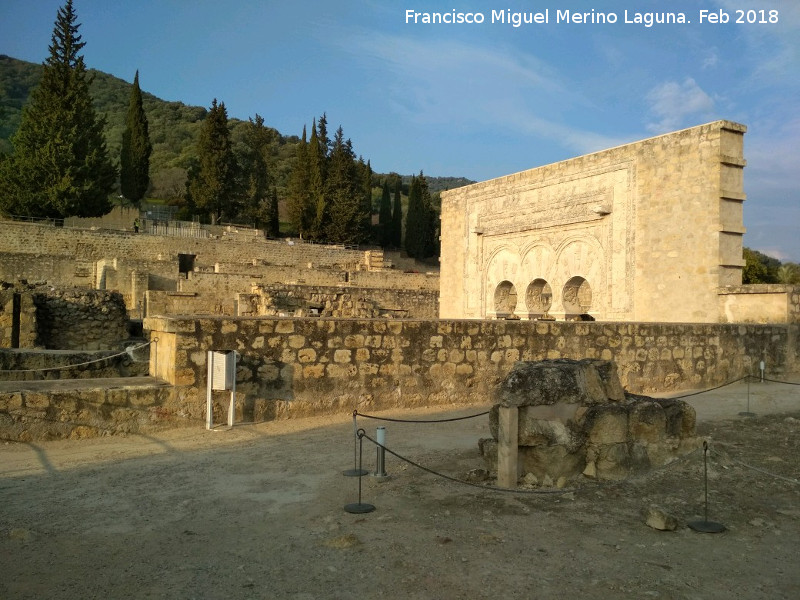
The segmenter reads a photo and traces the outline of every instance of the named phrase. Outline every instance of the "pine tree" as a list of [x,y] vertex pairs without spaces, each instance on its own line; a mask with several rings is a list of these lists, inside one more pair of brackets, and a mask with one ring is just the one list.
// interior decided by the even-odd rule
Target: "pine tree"
[[389,248],[392,244],[392,211],[391,198],[388,181],[385,181],[382,188],[382,195],[379,213],[379,222],[380,244],[384,249]]
[[391,228],[391,245],[396,248],[402,248],[402,225],[403,221],[402,206],[402,180],[398,174],[395,181],[394,201],[393,206]]
[[123,134],[120,165],[120,183],[123,196],[138,206],[146,194],[149,184],[149,159],[152,149],[148,131],[148,121],[143,108],[143,102],[139,82],[139,73],[137,69],[134,80],[126,120],[126,128]]
[[68,0],[58,12],[49,48],[50,55],[44,63],[40,83],[31,94],[30,100],[23,110],[20,125],[12,140],[14,155],[0,164],[0,196],[3,210],[10,213],[57,218],[72,216],[90,217],[104,215],[111,207],[108,197],[115,183],[116,171],[109,158],[103,135],[104,120],[96,115],[89,91],[90,78],[80,51],[85,44],[78,32],[79,27],[72,0]]
[[232,215],[237,214],[236,179],[236,162],[233,154],[230,132],[228,128],[227,115],[224,103],[219,103],[214,99],[201,129],[198,141],[198,151],[199,167],[190,185],[191,196],[197,208],[209,215],[212,223],[218,223],[223,214]]

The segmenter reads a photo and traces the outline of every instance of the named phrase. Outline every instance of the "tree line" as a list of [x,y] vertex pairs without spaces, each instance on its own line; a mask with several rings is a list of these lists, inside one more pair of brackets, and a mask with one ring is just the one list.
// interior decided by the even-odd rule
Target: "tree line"
[[[119,154],[119,170],[112,161],[104,134],[105,120],[94,108],[90,91],[93,76],[87,69],[80,51],[84,47],[72,0],[68,0],[58,12],[41,78],[21,112],[19,126],[11,138],[13,154],[0,154],[0,210],[6,214],[53,218],[102,216],[112,207],[110,195],[118,183],[123,198],[138,207],[151,187],[150,162],[153,148],[137,70],[131,90]],[[422,172],[408,185],[408,208],[403,221],[402,180],[397,175],[375,177],[369,161],[358,157],[340,125],[331,139],[328,134],[326,114],[312,123],[310,140],[304,131],[290,164],[284,200],[289,217],[289,229],[307,240],[344,244],[380,243],[384,248],[405,246],[412,257],[425,258],[438,253],[437,213]],[[177,200],[183,218],[198,217],[208,222],[243,221],[265,229],[270,236],[281,235],[277,173],[276,130],[267,127],[258,113],[239,129],[241,136],[235,145],[224,102],[215,99],[202,122],[194,155],[188,158],[185,188]],[[393,183],[394,203],[384,207],[384,196],[388,199],[390,179]],[[377,208],[375,201],[376,186],[381,192]],[[374,212],[379,222],[373,224]]]

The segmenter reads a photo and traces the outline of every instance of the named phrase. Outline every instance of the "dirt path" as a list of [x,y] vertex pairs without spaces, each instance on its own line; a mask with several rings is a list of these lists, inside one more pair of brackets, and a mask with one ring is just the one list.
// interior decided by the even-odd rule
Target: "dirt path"
[[[754,419],[737,416],[748,407],[744,383],[690,399],[701,421],[698,430],[712,442],[709,468],[710,518],[727,526],[725,534],[697,534],[684,524],[703,515],[702,457],[700,453],[655,473],[611,487],[584,486],[572,494],[501,493],[453,484],[387,456],[388,481],[363,477],[363,502],[375,504],[376,511],[362,516],[345,513],[343,505],[357,501],[357,480],[340,474],[353,466],[353,424],[343,417],[240,426],[231,431],[175,430],[160,435],[0,445],[0,598],[294,598],[492,598],[671,598],[796,598],[800,593],[800,468],[800,386],[751,383],[749,400]],[[435,470],[459,477],[481,465],[476,440],[489,435],[487,417],[452,423],[431,425],[387,423],[387,446]],[[682,523],[676,532],[660,532],[645,526],[640,511],[656,503]],[[440,417],[470,414],[489,408],[479,406],[448,411],[392,412],[392,416]],[[375,450],[368,442],[364,448],[364,463],[373,470]],[[358,423],[372,435],[378,422],[361,419]]]

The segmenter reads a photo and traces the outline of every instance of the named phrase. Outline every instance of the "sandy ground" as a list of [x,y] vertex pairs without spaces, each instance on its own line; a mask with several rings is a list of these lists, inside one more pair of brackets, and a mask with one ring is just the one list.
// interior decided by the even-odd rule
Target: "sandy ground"
[[[247,598],[340,599],[359,598],[470,599],[545,598],[794,599],[800,597],[800,386],[751,383],[742,383],[689,399],[698,410],[699,432],[709,440],[709,519],[726,525],[724,534],[696,534],[685,523],[704,518],[702,451],[648,475],[605,487],[579,481],[577,491],[564,494],[502,493],[449,482],[387,455],[388,480],[362,478],[362,501],[377,507],[369,514],[350,514],[342,507],[358,501],[358,479],[341,475],[354,461],[353,424],[349,416],[238,426],[229,431],[177,430],[157,435],[0,445],[0,598],[103,598]],[[477,439],[488,436],[488,416],[454,423],[405,424],[358,420],[372,437],[378,424],[387,426],[386,446],[432,469],[460,478],[483,465],[477,451]],[[674,533],[646,527],[640,511],[655,504],[662,507],[681,523]],[[478,413],[489,407],[478,406],[448,410],[394,411],[391,417],[438,418]],[[364,466],[374,471],[376,448],[365,440]],[[756,417],[738,416],[749,407]]]

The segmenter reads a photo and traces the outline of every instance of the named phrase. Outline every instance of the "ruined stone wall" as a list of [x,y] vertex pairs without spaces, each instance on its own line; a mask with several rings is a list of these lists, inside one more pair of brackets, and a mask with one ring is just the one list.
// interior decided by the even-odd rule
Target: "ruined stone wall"
[[141,386],[131,385],[123,388],[69,389],[41,392],[27,390],[12,392],[0,392],[0,433],[4,439],[25,442],[62,438],[77,439],[113,434],[146,433],[190,424],[197,425],[181,415],[179,407],[175,404],[180,395],[167,386]]
[[764,323],[800,323],[800,286],[777,284],[760,284],[756,285],[732,286],[721,288],[719,296],[721,319],[727,322]]
[[349,273],[349,282],[353,287],[407,290],[422,290],[439,291],[439,280],[438,273],[406,273],[395,270],[387,270],[383,271],[357,271]]
[[[236,293],[237,286],[203,287],[202,291],[180,292],[147,291],[146,316],[201,315],[254,316],[307,316],[312,314],[322,316],[356,318],[436,318],[438,311],[438,291],[406,289],[371,289],[352,286],[319,286],[272,284],[257,284],[248,280],[248,286],[241,285],[242,289],[254,289],[255,293]],[[225,275],[220,275],[220,282],[225,282]]]
[[524,318],[546,312],[558,318],[587,312],[599,320],[667,322],[717,322],[719,317],[718,287],[741,284],[743,221],[743,126],[729,121],[718,121],[442,193],[441,318],[487,318],[512,312]]
[[102,351],[58,351],[33,349],[15,350],[0,350],[0,381],[22,381],[146,376],[148,371],[147,365],[148,348],[136,348],[132,353],[120,353],[119,349]]
[[240,294],[238,316],[312,316],[347,318],[404,318],[435,319],[438,313],[438,292],[429,290],[360,288],[356,286],[338,286],[334,287],[316,286],[269,285],[254,287],[254,294]]
[[106,291],[69,289],[45,289],[36,291],[32,294],[37,316],[37,344],[49,349],[78,350],[92,350],[119,349],[119,343],[128,338],[127,327],[127,315],[124,300],[119,293]]
[[0,289],[0,348],[8,349],[13,348],[34,348],[37,341],[37,316],[32,294],[24,293],[18,289],[11,288],[9,289]]
[[236,299],[235,294],[229,293],[218,294],[211,292],[200,293],[192,292],[156,291],[150,290],[145,293],[146,298],[145,305],[145,316],[192,315],[220,315],[234,316],[236,312]]
[[275,265],[306,267],[309,262],[322,267],[340,267],[355,269],[366,263],[365,252],[329,246],[275,241],[249,236],[240,237],[234,234],[212,239],[136,234],[120,231],[61,228],[46,225],[0,220],[0,257],[6,253],[44,256],[71,257],[77,261],[96,261],[106,258],[133,258],[146,261],[177,260],[179,254],[195,254],[197,266],[212,266],[218,262],[240,263],[253,260]]
[[151,360],[151,373],[177,386],[189,386],[181,407],[186,415],[202,418],[207,374],[206,350],[236,350],[240,355],[237,385],[242,411],[241,418],[258,420],[280,416],[295,416],[358,409],[367,410],[404,406],[483,402],[490,400],[493,388],[518,360],[601,358],[616,361],[622,383],[631,392],[661,392],[708,387],[744,376],[764,357],[768,372],[778,376],[798,368],[798,326],[655,324],[504,321],[364,320],[267,318],[148,318],[144,324],[158,340],[157,361]]

